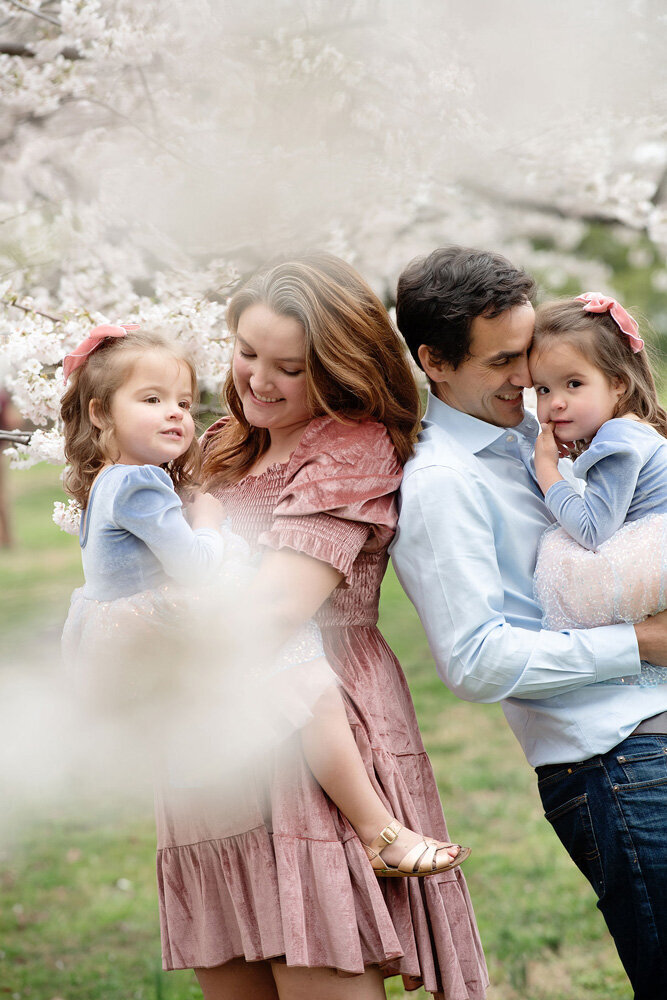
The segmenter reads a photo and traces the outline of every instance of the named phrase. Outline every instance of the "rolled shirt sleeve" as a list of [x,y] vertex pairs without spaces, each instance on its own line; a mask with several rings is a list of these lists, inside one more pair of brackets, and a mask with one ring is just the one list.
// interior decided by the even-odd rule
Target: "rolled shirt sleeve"
[[[406,472],[402,488],[398,535],[392,549],[392,559],[400,581],[419,613],[440,676],[456,695],[469,701],[493,702],[508,698],[529,699],[551,698],[596,682],[639,673],[640,664],[635,633],[631,626],[620,625],[584,630],[553,632],[541,629],[538,616],[523,627],[508,623],[505,611],[508,590],[521,587],[521,580],[502,575],[497,554],[499,528],[475,481],[453,467],[433,465]],[[502,538],[503,545],[523,544],[519,534],[515,539]]]

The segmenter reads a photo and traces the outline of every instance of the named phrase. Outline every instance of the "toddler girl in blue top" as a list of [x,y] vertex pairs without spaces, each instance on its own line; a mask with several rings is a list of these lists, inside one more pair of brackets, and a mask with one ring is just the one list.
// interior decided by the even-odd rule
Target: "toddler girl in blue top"
[[[335,801],[354,826],[356,817],[387,812],[365,770],[344,713],[322,707],[322,695],[337,699],[337,678],[324,655],[320,631],[309,621],[271,659],[271,667],[222,662],[227,638],[218,599],[225,595],[219,586],[205,599],[206,585],[221,583],[230,591],[249,583],[254,575],[246,542],[223,526],[224,510],[215,497],[195,491],[200,458],[191,409],[196,399],[196,372],[176,343],[137,327],[99,326],[64,360],[63,375],[70,383],[61,402],[68,467],[64,479],[66,491],[82,506],[80,535],[85,585],[74,593],[63,635],[63,656],[76,675],[78,689],[97,709],[132,713],[140,703],[139,723],[157,724],[162,736],[172,723],[181,734],[165,734],[166,760],[170,783],[182,787],[201,781],[191,762],[201,762],[212,729],[233,731],[224,744],[225,753],[258,752],[311,720],[319,726],[313,755],[305,754],[317,779],[323,755],[343,762],[350,774],[348,798]],[[469,849],[424,838],[393,821],[367,850],[378,876],[432,875],[460,865],[469,856]],[[256,613],[251,620],[253,653],[259,642]],[[191,688],[204,685],[203,692],[188,706]],[[388,846],[396,850],[396,860],[382,857]],[[189,523],[183,515],[180,494],[186,497]],[[186,760],[174,761],[176,743]],[[238,619],[232,625],[237,634],[245,629]],[[187,753],[194,738],[197,753]]]
[[[667,607],[667,415],[660,405],[637,323],[616,300],[596,293],[586,293],[575,299],[545,304],[537,309],[535,337],[530,357],[530,369],[537,396],[537,410],[542,429],[534,450],[535,473],[546,503],[561,528],[546,531],[538,557],[535,585],[548,627],[558,629],[638,621]],[[564,479],[558,468],[558,458],[567,454],[576,456],[572,471],[586,483],[582,496]],[[662,684],[667,677],[661,670]]]
[[197,386],[193,368],[174,346],[157,334],[139,331],[137,327],[102,326],[95,329],[64,362],[63,373],[68,385],[60,407],[65,433],[65,453],[69,464],[64,477],[65,490],[82,506],[80,537],[85,585],[74,593],[63,635],[64,659],[75,668],[86,666],[79,660],[99,651],[112,635],[123,635],[130,623],[148,616],[169,619],[167,587],[171,580],[193,585],[211,577],[223,560],[223,540],[218,530],[223,510],[213,497],[194,494],[190,507],[191,527],[183,516],[177,489],[185,494],[192,491],[200,461],[191,411]]

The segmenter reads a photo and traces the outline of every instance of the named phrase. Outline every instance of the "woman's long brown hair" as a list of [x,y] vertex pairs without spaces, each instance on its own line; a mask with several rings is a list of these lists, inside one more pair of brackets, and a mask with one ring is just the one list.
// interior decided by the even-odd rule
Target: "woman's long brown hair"
[[[230,331],[235,334],[241,314],[249,307],[261,302],[278,315],[296,318],[304,329],[307,403],[313,417],[327,415],[342,422],[373,419],[385,425],[402,464],[411,456],[419,427],[420,403],[417,388],[401,341],[381,301],[349,264],[329,254],[317,254],[280,263],[260,272],[234,294],[228,306],[227,320]],[[213,437],[205,452],[203,475],[207,484],[232,484],[244,476],[270,445],[268,430],[249,425],[230,370],[223,389],[223,400],[232,419]]]

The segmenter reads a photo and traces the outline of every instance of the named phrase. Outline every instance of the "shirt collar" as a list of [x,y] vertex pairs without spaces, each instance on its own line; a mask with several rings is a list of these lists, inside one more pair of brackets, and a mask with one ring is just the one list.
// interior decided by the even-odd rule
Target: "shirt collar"
[[446,404],[429,390],[427,407],[424,420],[441,427],[453,436],[465,448],[475,454],[492,444],[511,430],[523,435],[531,441],[535,440],[539,431],[539,425],[535,417],[529,412],[525,413],[523,421],[514,428],[500,427],[481,420]]

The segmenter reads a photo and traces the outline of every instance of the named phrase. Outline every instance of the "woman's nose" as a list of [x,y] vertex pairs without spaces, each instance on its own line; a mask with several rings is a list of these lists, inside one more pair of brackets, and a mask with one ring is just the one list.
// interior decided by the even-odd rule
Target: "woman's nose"
[[252,373],[249,380],[253,388],[261,391],[273,388],[273,382],[270,373],[260,368],[256,368]]

